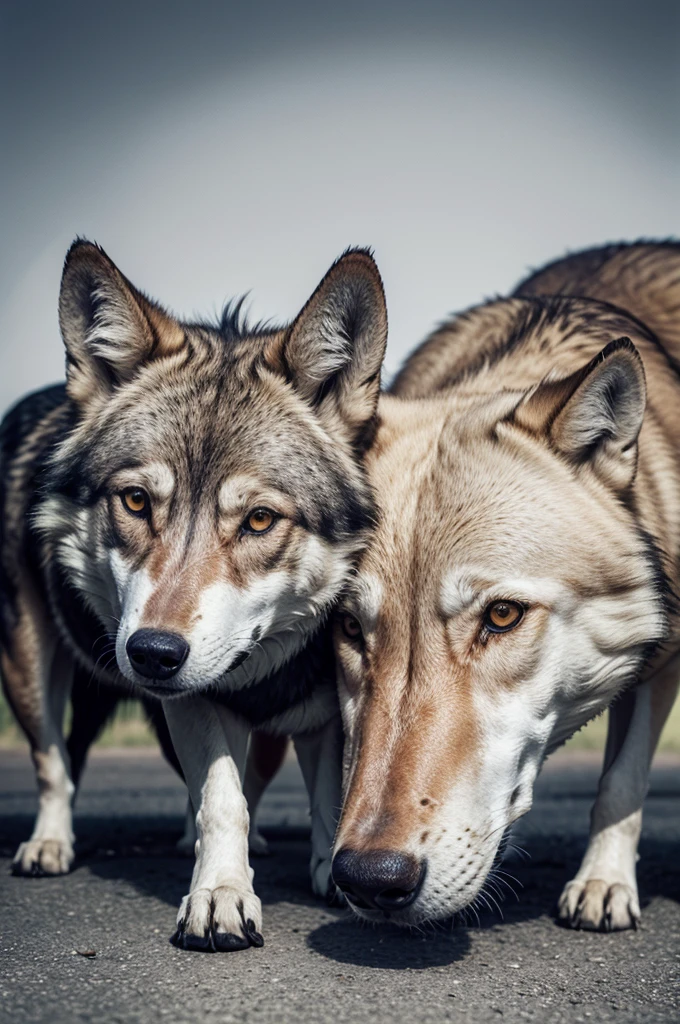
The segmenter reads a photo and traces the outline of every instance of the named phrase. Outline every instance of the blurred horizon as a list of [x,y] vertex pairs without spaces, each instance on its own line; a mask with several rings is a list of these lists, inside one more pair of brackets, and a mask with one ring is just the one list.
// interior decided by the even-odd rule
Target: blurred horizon
[[305,0],[242,6],[206,2],[97,5],[68,0],[57,5],[12,0],[1,8],[3,153],[0,184],[5,242],[0,253],[0,410],[29,390],[62,377],[63,357],[55,314],[63,256],[77,234],[97,240],[136,285],[183,316],[210,315],[231,297],[247,292],[251,315],[283,322],[295,315],[333,260],[349,245],[371,245],[385,280],[390,320],[387,372],[392,374],[408,351],[449,313],[510,289],[527,270],[572,250],[624,239],[678,235],[679,212],[680,5],[669,0],[539,4],[535,0],[419,3],[347,0],[342,6],[322,8]]

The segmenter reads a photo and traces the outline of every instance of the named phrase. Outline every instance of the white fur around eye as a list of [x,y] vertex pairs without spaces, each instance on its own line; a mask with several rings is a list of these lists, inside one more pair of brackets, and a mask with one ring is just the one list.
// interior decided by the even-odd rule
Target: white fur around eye
[[161,500],[166,500],[170,498],[174,492],[176,483],[174,475],[170,467],[163,463],[158,462],[148,465],[144,470],[143,479],[146,484],[147,488],[153,496]]
[[450,618],[464,610],[472,604],[477,596],[475,588],[472,582],[470,571],[466,569],[450,570],[445,576],[442,583],[440,597],[440,603],[441,611],[445,618]]

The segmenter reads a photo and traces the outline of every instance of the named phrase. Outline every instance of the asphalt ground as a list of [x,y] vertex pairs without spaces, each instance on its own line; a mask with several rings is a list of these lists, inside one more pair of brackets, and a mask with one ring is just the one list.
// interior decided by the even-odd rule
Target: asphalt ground
[[255,888],[263,900],[265,947],[214,955],[176,950],[168,942],[181,896],[187,891],[192,865],[174,852],[184,813],[184,788],[155,751],[94,751],[76,809],[77,863],[70,876],[48,879],[13,878],[8,869],[16,845],[29,835],[36,802],[32,768],[24,751],[0,752],[0,1022],[107,1022],[292,1022],[296,1024],[395,1021],[671,1022],[680,1019],[680,758],[666,757],[656,764],[647,801],[639,873],[644,922],[638,932],[604,934],[573,932],[557,926],[551,912],[563,883],[574,874],[586,839],[589,809],[598,776],[597,758],[587,755],[553,758],[539,779],[534,809],[523,821],[515,841],[530,854],[506,867],[517,878],[518,902],[509,896],[499,913],[484,912],[474,927],[453,926],[420,934],[359,925],[346,910],[328,908],[310,895],[307,876],[308,826],[305,797],[296,764],[287,763],[265,799],[261,823],[272,845],[272,856],[255,861]]

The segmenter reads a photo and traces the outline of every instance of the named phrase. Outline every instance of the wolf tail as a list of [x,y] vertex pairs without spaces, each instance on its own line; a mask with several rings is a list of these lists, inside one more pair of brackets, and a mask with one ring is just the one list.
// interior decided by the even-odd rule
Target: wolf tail
[[570,255],[549,265],[521,282],[515,290],[515,296],[555,295],[562,294],[605,301],[633,315],[653,331],[675,359],[680,361],[680,243],[672,241],[652,242],[642,241],[630,244],[615,244]]

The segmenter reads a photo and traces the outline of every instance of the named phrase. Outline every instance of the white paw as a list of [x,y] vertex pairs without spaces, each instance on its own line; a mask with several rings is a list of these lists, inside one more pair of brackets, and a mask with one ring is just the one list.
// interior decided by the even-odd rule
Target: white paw
[[558,903],[558,916],[561,921],[573,928],[601,931],[613,931],[637,928],[641,915],[636,888],[623,883],[612,883],[595,878],[584,881],[573,880],[566,885]]
[[257,828],[251,828],[248,839],[249,852],[253,855],[258,856],[267,856],[271,852],[267,841]]
[[264,941],[260,933],[262,916],[260,900],[252,890],[240,891],[227,885],[214,889],[196,889],[183,899],[178,915],[176,931],[171,940],[175,946],[185,949],[215,952],[240,950],[252,946],[261,947]]
[[74,854],[72,842],[62,839],[34,839],[23,843],[19,847],[12,864],[12,873],[16,875],[37,877],[42,876],[54,876],[68,873],[74,860]]

